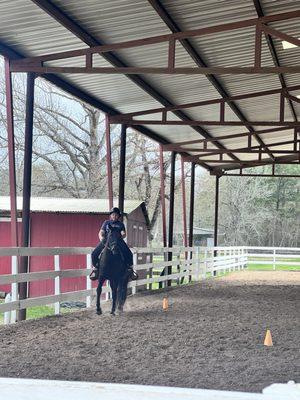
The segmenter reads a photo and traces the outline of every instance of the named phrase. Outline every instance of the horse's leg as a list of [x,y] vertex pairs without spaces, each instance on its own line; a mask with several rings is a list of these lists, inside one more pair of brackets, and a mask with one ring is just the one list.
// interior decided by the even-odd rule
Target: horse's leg
[[125,275],[119,280],[118,287],[118,310],[122,312],[127,296],[127,291],[128,279],[127,275]]
[[116,281],[117,280],[114,279],[110,280],[110,284],[112,292],[112,305],[111,314],[114,315],[115,315],[116,306],[117,302],[117,290],[118,286]]
[[103,314],[100,306],[100,299],[102,291],[102,286],[105,280],[105,278],[101,277],[99,277],[98,285],[97,289],[96,304],[96,313],[99,315]]

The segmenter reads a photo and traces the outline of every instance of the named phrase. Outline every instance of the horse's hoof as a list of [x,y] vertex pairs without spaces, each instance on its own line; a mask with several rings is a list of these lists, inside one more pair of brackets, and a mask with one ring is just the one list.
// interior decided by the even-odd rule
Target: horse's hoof
[[102,310],[101,309],[97,309],[96,312],[97,315],[101,315],[102,314]]

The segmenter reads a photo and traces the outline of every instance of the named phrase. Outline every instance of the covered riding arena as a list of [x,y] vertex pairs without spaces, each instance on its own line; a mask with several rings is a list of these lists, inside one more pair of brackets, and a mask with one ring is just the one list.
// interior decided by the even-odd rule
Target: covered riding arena
[[[172,289],[167,292],[170,304],[168,312],[161,310],[162,299],[166,292],[151,292],[146,295],[137,294],[128,300],[126,314],[115,318],[110,316],[108,306],[100,319],[93,311],[80,311],[58,317],[49,317],[34,321],[26,321],[17,325],[11,325],[1,329],[1,346],[0,375],[10,377],[105,382],[229,390],[251,392],[258,392],[275,382],[299,381],[299,343],[300,337],[299,322],[300,272],[249,272],[245,271],[195,285]],[[263,344],[265,331],[268,327],[272,329],[274,348],[266,348]]]
[[[237,177],[294,178],[297,183],[300,176],[300,107],[299,1],[241,0],[160,0],[89,0],[82,2],[74,0],[2,0],[0,4],[0,54],[6,59],[4,64],[10,198],[10,246],[0,248],[0,259],[10,262],[11,272],[0,276],[0,285],[10,285],[11,292],[0,306],[6,326],[0,326],[0,377],[76,381],[80,381],[77,387],[86,387],[84,381],[97,382],[90,389],[107,388],[108,392],[102,399],[135,399],[139,390],[144,390],[144,400],[156,393],[158,399],[173,398],[262,400],[296,398],[300,392],[299,316],[300,248],[218,246],[219,198],[220,179],[225,176]],[[123,211],[126,168],[126,135],[128,127],[154,140],[159,146],[160,192],[162,224],[161,248],[133,248],[135,268],[149,273],[128,285],[130,293],[124,314],[115,317],[109,316],[109,302],[104,305],[104,314],[100,317],[94,313],[94,290],[88,277],[91,268],[90,247],[30,247],[31,179],[35,81],[45,79],[60,89],[106,113],[105,128],[108,207],[117,206]],[[196,170],[200,167],[205,168],[215,179],[214,247],[198,247],[193,244]],[[12,76],[16,73],[27,73],[26,114],[24,124],[24,168],[21,229],[18,228],[16,185],[14,106]],[[173,246],[176,223],[174,219],[176,173],[175,164],[178,160],[181,168],[183,247]],[[114,187],[112,172],[111,125],[121,124],[118,186]],[[53,291],[46,296],[28,297],[28,284],[51,279]],[[35,320],[26,320],[26,308],[52,304],[55,315]],[[60,315],[62,301],[85,300],[86,310]],[[61,289],[62,280],[66,278],[84,277],[84,288],[65,293]],[[112,394],[106,383],[165,386],[170,392],[155,388],[122,387],[122,396]],[[82,269],[61,269],[63,257],[84,254]],[[50,269],[40,272],[28,271],[29,259],[48,256]],[[15,382],[0,379],[0,393],[13,393]],[[251,271],[246,269],[259,261],[272,266],[272,271]],[[164,155],[167,151],[171,158],[168,188],[164,166]],[[36,384],[42,389],[44,383],[24,381],[25,397]],[[266,329],[272,332],[273,346],[264,346]],[[191,165],[190,188],[185,180],[187,162]],[[295,267],[295,271],[280,271],[275,268],[282,264]],[[292,174],[283,173],[282,165],[296,166]],[[194,392],[183,389],[173,393],[171,387],[200,389]],[[267,388],[273,384],[287,384],[288,380],[297,382],[273,388]],[[223,390],[231,392],[208,392],[201,389]],[[168,299],[168,306],[162,307],[163,299]],[[137,293],[139,285],[145,291]]]

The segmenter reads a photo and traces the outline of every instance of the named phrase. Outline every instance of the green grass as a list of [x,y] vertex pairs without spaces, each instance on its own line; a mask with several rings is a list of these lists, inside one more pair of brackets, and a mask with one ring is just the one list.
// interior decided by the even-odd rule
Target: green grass
[[[30,320],[32,319],[36,319],[48,316],[52,316],[55,314],[54,310],[54,306],[50,305],[49,306],[45,305],[47,306],[39,306],[31,307],[27,309],[27,314],[26,319]],[[60,312],[62,313],[66,313],[71,312],[75,310],[80,310],[77,308],[62,308],[61,306]],[[4,317],[4,313],[0,313],[0,325],[3,324]],[[0,300],[0,304],[1,303],[5,302],[2,300]]]
[[[262,270],[273,270],[273,265],[271,264],[249,264],[247,269],[251,271],[251,270],[255,271]],[[298,266],[292,265],[278,264],[276,265],[275,266],[275,270],[282,271],[282,270],[291,271],[295,271],[300,270],[300,265]]]

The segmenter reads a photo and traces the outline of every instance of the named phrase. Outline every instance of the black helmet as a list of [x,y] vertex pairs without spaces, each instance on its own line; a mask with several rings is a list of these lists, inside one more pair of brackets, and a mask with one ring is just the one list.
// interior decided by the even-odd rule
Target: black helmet
[[114,207],[110,210],[109,214],[115,213],[119,215],[120,216],[121,216],[121,212],[119,208],[115,207]]

